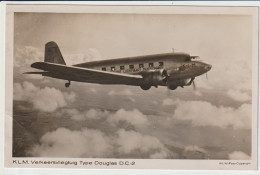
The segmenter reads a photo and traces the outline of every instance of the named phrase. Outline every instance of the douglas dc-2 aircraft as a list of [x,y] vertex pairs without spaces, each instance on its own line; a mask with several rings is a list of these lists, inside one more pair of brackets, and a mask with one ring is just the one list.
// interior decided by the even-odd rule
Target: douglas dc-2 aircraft
[[178,86],[183,87],[193,84],[195,88],[194,81],[195,77],[199,76],[209,71],[212,66],[208,64],[195,60],[198,56],[191,56],[185,53],[170,53],[149,55],[106,60],[89,62],[67,66],[59,49],[56,43],[51,41],[45,44],[45,55],[44,62],[36,62],[31,65],[32,68],[43,70],[42,72],[26,72],[26,74],[38,74],[49,77],[66,80],[65,87],[69,87],[72,81],[102,84],[115,84],[139,86],[144,90],[148,90],[152,86],[156,87],[161,86],[166,86],[171,90],[175,90]]

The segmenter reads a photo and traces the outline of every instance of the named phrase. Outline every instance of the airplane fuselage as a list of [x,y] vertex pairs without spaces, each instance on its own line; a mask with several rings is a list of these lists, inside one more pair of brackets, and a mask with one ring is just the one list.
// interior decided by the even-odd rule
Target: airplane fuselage
[[175,90],[175,87],[188,85],[189,79],[192,79],[205,73],[211,69],[211,65],[198,61],[192,61],[190,55],[185,53],[166,53],[164,54],[158,54],[142,56],[113,59],[89,62],[74,65],[72,66],[94,69],[104,71],[114,72],[127,74],[142,75],[149,74],[153,72],[160,71],[164,71],[166,77],[167,75],[167,81],[158,81],[154,83],[150,83],[151,86],[167,86],[171,85]]
[[40,74],[43,76],[66,80],[69,82],[64,85],[69,88],[71,81],[102,84],[117,84],[139,86],[144,90],[148,90],[152,86],[156,87],[161,86],[166,86],[172,90],[176,89],[178,86],[182,87],[191,85],[196,77],[201,75],[207,72],[211,69],[211,65],[198,61],[194,61],[195,57],[185,53],[169,53],[148,55],[105,60],[89,62],[67,66],[59,49],[57,44],[52,41],[45,44],[45,51],[44,62],[36,62],[31,65],[31,67],[45,71],[43,72],[28,72],[25,74]]

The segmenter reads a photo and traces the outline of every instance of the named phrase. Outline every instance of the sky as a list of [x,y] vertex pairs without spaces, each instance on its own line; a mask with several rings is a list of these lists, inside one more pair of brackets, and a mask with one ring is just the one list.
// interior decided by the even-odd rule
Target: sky
[[[138,158],[198,159],[250,159],[251,154],[252,62],[252,20],[251,16],[229,15],[154,15],[126,14],[81,14],[37,13],[16,13],[14,27],[14,141],[16,145],[13,152],[13,156],[61,157]],[[152,88],[148,91],[144,91],[139,87],[133,87],[121,85],[101,85],[73,82],[69,89],[64,87],[65,81],[31,75],[21,74],[27,71],[35,71],[30,68],[30,64],[36,61],[43,61],[44,53],[44,44],[50,41],[54,41],[58,44],[67,65],[89,61],[151,54],[172,52],[172,47],[177,52],[184,52],[198,56],[204,61],[212,65],[212,69],[208,73],[208,79],[203,75],[195,79],[197,90],[193,91],[192,86],[170,91],[164,87]],[[23,138],[23,143],[18,139]],[[26,133],[25,137],[20,133]]]

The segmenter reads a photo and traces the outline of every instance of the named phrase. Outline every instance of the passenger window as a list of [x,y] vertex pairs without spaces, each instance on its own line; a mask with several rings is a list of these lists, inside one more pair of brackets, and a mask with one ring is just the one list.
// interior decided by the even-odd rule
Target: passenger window
[[106,67],[102,67],[102,71],[106,71]]
[[129,65],[130,70],[131,69],[134,69],[134,65]]
[[111,71],[115,71],[115,67],[113,65],[111,68]]
[[144,66],[144,64],[139,64],[139,68],[143,68]]
[[159,62],[159,67],[163,67],[164,65],[164,63],[163,62]]
[[180,67],[180,71],[184,71],[185,69],[185,64]]
[[153,67],[155,65],[153,63],[149,63],[149,67]]
[[124,70],[124,66],[120,66],[120,70]]

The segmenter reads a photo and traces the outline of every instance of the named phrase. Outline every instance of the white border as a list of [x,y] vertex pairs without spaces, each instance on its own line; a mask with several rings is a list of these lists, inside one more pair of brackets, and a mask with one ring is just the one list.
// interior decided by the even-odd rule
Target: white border
[[[0,76],[0,80],[3,80],[1,81],[0,82],[0,115],[0,143],[4,143],[4,117],[5,103],[4,104],[5,97],[5,93],[4,95],[5,89],[5,83],[4,85],[5,79],[5,56],[5,27],[2,27],[0,31],[1,31],[0,36]],[[3,174],[4,174],[4,167],[3,169],[4,163],[4,144],[0,144],[0,167],[1,169],[0,173]],[[3,12],[1,13],[0,14],[0,18],[1,26],[4,26],[5,22],[5,6],[4,4],[0,4],[0,12]]]
[[260,6],[260,2],[256,1],[65,1],[67,2],[61,1],[48,1],[50,2],[42,1],[36,1],[38,2],[32,1],[7,1],[3,3],[6,4],[63,4],[82,5],[135,5],[140,6],[147,5],[152,6],[154,5],[159,6],[157,5],[164,6],[170,6],[168,5],[180,6],[184,5],[188,6],[192,5],[193,6]]

